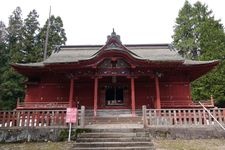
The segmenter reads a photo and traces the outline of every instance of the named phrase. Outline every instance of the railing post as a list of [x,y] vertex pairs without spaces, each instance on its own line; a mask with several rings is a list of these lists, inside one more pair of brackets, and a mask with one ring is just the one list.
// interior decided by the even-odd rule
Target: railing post
[[[30,123],[30,111],[27,111],[27,117],[26,126],[29,127]],[[26,120],[26,119],[25,118],[25,120]]]
[[54,110],[50,112],[50,120],[51,120],[49,125],[52,126],[56,125],[55,124],[55,111]]
[[173,119],[171,114],[171,110],[168,110],[168,114],[169,120],[168,118],[169,122],[169,125],[172,125],[173,123]]
[[211,114],[215,117],[213,118],[214,120],[215,123],[215,119],[218,120],[217,117],[218,114],[216,114],[216,110],[215,109],[211,109],[213,110],[213,114]]
[[17,100],[16,108],[18,108],[20,104],[20,99],[18,97]]
[[181,110],[179,108],[178,110],[178,123],[179,125],[183,125],[182,120],[181,114]]
[[[197,121],[197,117],[198,113],[197,115],[196,112],[198,110],[194,109],[193,112],[193,120],[194,118],[193,122],[194,120],[194,125],[198,125]],[[198,116],[199,120],[200,122],[200,116]]]
[[144,128],[148,127],[147,126],[147,121],[146,110],[146,106],[144,104],[142,107],[143,121]]
[[212,106],[214,107],[214,99],[212,95],[211,94],[210,101]]
[[174,121],[174,125],[177,125],[177,110],[175,108],[173,111]]
[[206,116],[205,109],[203,109],[203,115],[204,121],[204,125],[208,125]]
[[183,124],[186,126],[187,124],[187,114],[185,108],[183,111],[182,117],[184,120]]
[[192,124],[192,120],[191,111],[189,108],[186,113],[186,117],[187,123],[188,125]]
[[80,124],[81,128],[83,128],[85,124],[85,106],[81,106],[81,114],[80,118],[81,116],[80,120]]
[[218,113],[219,121],[222,125],[223,122],[222,121],[221,113],[221,109],[218,109]]
[[19,115],[21,114],[20,111],[17,110],[16,112],[17,116],[17,122],[16,126],[19,127],[20,127],[21,116]]
[[16,111],[13,111],[12,113],[12,117],[11,121],[12,119],[12,123],[11,127],[17,126],[16,125]]

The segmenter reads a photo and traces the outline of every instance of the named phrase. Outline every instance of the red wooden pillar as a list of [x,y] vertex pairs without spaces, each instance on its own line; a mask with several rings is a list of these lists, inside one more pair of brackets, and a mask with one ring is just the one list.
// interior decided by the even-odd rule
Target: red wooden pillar
[[156,109],[161,109],[161,104],[160,95],[159,82],[157,74],[155,77],[155,81],[156,93]]
[[97,113],[97,106],[98,92],[98,79],[96,76],[94,79],[94,117],[96,117]]
[[131,103],[132,115],[134,118],[135,114],[135,88],[134,77],[131,77]]
[[70,87],[69,100],[69,107],[72,108],[73,107],[73,103],[74,91],[74,79],[71,78],[70,81]]

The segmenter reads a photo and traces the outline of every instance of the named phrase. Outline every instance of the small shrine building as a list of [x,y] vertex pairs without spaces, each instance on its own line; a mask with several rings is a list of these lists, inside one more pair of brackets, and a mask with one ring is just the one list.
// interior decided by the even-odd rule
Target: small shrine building
[[55,49],[49,58],[42,62],[22,64],[12,64],[13,68],[21,74],[27,77],[25,96],[24,101],[17,105],[17,109],[64,109],[68,107],[78,107],[82,105],[89,109],[93,109],[95,116],[98,109],[131,109],[133,115],[136,109],[140,109],[144,104],[148,108],[156,109],[167,108],[195,108],[200,106],[192,102],[191,89],[190,83],[208,72],[218,64],[217,60],[207,61],[200,61],[188,60],[182,57],[168,44],[131,44],[127,45],[122,44],[120,37],[114,31],[107,38],[106,45],[78,45],[60,46]]

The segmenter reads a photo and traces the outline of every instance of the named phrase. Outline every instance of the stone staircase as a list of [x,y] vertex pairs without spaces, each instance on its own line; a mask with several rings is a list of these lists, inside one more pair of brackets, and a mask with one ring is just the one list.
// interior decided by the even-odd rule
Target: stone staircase
[[88,132],[79,134],[76,142],[73,147],[74,150],[125,150],[153,150],[155,149],[153,143],[152,143],[150,134],[144,131],[144,129],[90,129],[90,131]]
[[[127,117],[131,116],[131,109],[98,109],[97,112],[97,116],[100,117]],[[85,112],[85,116],[90,117],[88,116],[92,116],[94,115],[93,110],[94,109],[86,109]],[[137,109],[136,112],[136,116],[142,116],[142,111],[141,109]]]
[[98,124],[122,124],[126,123],[131,124],[141,124],[142,122],[142,114],[141,110],[137,110],[136,112],[136,116],[134,117],[132,117],[130,109],[101,109],[97,111],[97,116],[95,117],[93,117],[93,110],[86,110],[85,113],[85,125]]
[[142,124],[142,117],[86,117],[85,120],[85,124],[86,126],[94,124]]

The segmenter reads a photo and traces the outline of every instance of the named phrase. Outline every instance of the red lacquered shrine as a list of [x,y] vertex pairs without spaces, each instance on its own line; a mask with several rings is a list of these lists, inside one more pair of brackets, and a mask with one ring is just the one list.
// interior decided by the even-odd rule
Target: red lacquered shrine
[[13,64],[14,69],[28,78],[26,85],[26,93],[24,101],[17,105],[17,109],[64,109],[68,107],[84,106],[88,109],[93,109],[95,113],[99,109],[131,109],[133,113],[144,105],[148,108],[188,108],[199,107],[199,105],[193,103],[191,95],[190,82],[205,74],[217,65],[219,61],[196,61],[184,59],[168,44],[137,44],[123,45],[120,40],[120,36],[113,31],[111,35],[107,37],[107,41],[105,45],[86,45],[60,46],[56,48],[49,58],[42,62],[23,64]]

